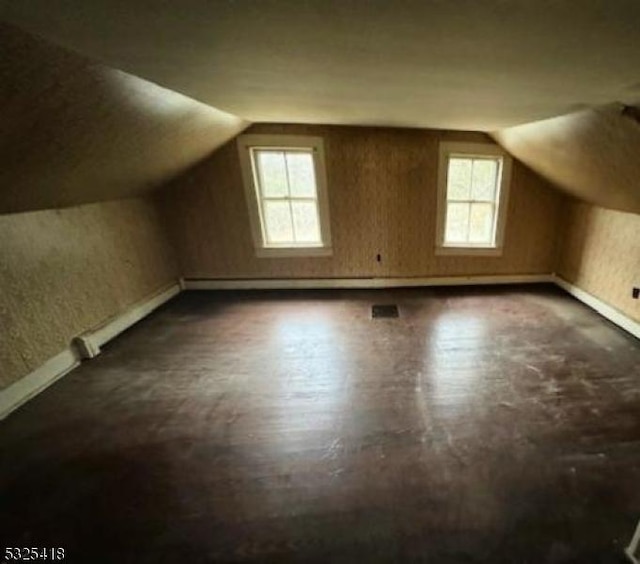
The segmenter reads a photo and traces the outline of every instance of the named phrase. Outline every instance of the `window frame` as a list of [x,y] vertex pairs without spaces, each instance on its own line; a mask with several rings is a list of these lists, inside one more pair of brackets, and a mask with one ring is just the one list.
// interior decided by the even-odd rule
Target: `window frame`
[[[435,255],[483,256],[502,256],[504,247],[504,237],[507,219],[512,169],[512,157],[497,145],[489,143],[441,142],[439,146],[438,188]],[[499,172],[500,176],[496,186],[498,194],[494,204],[497,208],[496,216],[494,245],[461,243],[457,244],[445,243],[446,223],[446,217],[448,205],[447,190],[449,161],[451,157],[470,158],[501,158],[501,163]]]
[[[308,257],[332,255],[332,249],[323,138],[319,137],[292,135],[268,134],[245,134],[239,136],[237,141],[243,181],[248,208],[252,237],[256,256],[261,258],[278,257]],[[314,168],[316,188],[316,197],[321,245],[278,245],[268,244],[263,220],[260,187],[257,177],[257,170],[253,156],[253,150],[293,151],[308,150],[312,156]]]

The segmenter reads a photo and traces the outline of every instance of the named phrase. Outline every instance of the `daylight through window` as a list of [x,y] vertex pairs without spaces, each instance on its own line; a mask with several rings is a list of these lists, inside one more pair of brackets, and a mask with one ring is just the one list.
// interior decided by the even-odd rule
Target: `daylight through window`
[[252,149],[252,156],[255,180],[259,194],[260,213],[265,246],[305,246],[322,245],[316,180],[314,167],[313,150],[303,149],[271,150],[273,149]]
[[246,134],[238,137],[237,144],[249,214],[251,233],[257,257],[301,257],[330,256],[332,253],[323,138],[312,136],[269,134]]
[[490,247],[495,246],[497,210],[499,199],[499,183],[502,161],[501,157],[479,156],[470,157],[462,156],[450,156],[448,162],[446,200],[446,215],[444,241],[445,245],[483,246]]
[[512,158],[497,145],[490,143],[472,143],[452,141],[439,143],[438,194],[436,245],[436,254],[441,255],[499,256],[503,253],[512,165]]

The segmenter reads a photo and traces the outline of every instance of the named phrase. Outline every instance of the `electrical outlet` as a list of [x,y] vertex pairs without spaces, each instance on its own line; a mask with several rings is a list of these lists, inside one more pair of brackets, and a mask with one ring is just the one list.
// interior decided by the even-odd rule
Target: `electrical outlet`
[[635,299],[639,299],[640,297],[640,287],[634,287],[632,290],[632,298]]

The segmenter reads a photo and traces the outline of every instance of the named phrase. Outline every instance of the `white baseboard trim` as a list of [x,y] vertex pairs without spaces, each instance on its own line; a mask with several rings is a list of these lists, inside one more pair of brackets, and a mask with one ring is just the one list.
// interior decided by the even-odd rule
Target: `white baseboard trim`
[[612,322],[636,337],[640,339],[640,323],[633,320],[617,309],[602,301],[598,298],[591,294],[570,283],[559,276],[555,274],[554,281],[557,285],[594,310]]
[[31,373],[0,391],[0,419],[4,419],[9,414],[79,365],[80,361],[76,352],[69,347],[47,361]]
[[179,283],[175,283],[150,297],[137,303],[125,312],[112,318],[98,327],[74,339],[72,345],[48,360],[34,371],[0,391],[0,420],[5,417],[56,381],[78,366],[82,358],[92,358],[99,354],[101,346],[169,300],[181,291]]
[[74,340],[78,352],[69,347],[47,361],[28,375],[0,391],[0,420],[80,364],[80,358],[93,358],[99,354],[101,346],[175,296],[183,289],[192,290],[280,289],[375,288],[450,286],[494,284],[543,283],[553,282],[579,300],[636,337],[640,339],[640,323],[631,319],[615,308],[556,275],[497,275],[493,276],[468,276],[421,278],[356,278],[314,279],[185,279],[134,305],[126,311]]
[[73,340],[81,358],[93,358],[100,353],[100,347],[128,328],[148,315],[154,310],[181,292],[181,285],[177,282],[154,295],[135,304],[126,311],[115,316],[93,329],[88,331]]
[[633,564],[640,564],[638,557],[640,557],[639,549],[640,541],[640,521],[639,521],[634,534],[629,544],[625,549],[625,553]]
[[380,288],[413,287],[446,286],[531,283],[552,282],[554,278],[550,275],[514,275],[468,276],[411,278],[331,278],[307,279],[184,279],[184,287],[188,290],[233,290],[256,289],[322,289],[340,288],[344,289],[353,288],[357,289]]

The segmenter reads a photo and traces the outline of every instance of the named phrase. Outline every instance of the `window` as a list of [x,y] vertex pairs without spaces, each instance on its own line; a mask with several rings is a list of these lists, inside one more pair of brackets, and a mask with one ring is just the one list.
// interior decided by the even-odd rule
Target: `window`
[[330,255],[331,249],[322,138],[281,135],[244,135],[239,137],[238,143],[255,247],[258,257]]
[[437,254],[461,254],[500,255],[502,250],[511,166],[511,158],[497,146],[489,144],[441,143],[440,149],[437,237]]

